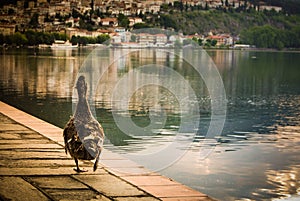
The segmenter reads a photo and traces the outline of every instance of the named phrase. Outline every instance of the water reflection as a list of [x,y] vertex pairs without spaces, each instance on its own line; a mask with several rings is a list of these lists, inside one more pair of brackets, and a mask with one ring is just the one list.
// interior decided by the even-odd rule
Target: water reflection
[[[98,73],[102,75],[101,78],[97,84],[97,90],[95,98],[96,104],[108,109],[112,109],[112,94],[121,78],[125,75],[128,76],[128,83],[126,83],[126,90],[133,91],[138,84],[147,82],[150,78],[153,82],[152,86],[148,85],[140,86],[135,92],[130,99],[129,108],[132,111],[136,111],[139,113],[148,113],[150,108],[158,103],[166,112],[179,113],[180,109],[178,103],[174,96],[178,94],[189,94],[188,89],[185,85],[185,83],[177,79],[164,68],[180,69],[182,70],[177,71],[187,79],[193,79],[197,78],[199,80],[194,80],[194,89],[202,92],[200,97],[206,97],[209,95],[204,84],[199,75],[191,78],[189,72],[187,76],[184,74],[193,68],[184,63],[179,57],[181,56],[168,52],[157,51],[146,49],[147,50],[142,50],[130,52],[125,50],[114,50],[112,53],[111,50],[106,50],[109,56],[108,59],[101,59],[101,67],[99,64],[99,68],[104,69],[104,67],[109,66],[107,71]],[[143,70],[137,72],[138,76],[134,74],[126,74],[136,68],[143,69]],[[173,91],[161,85],[164,84],[174,88]],[[115,62],[108,63],[113,60]],[[183,97],[188,99],[190,97]]]
[[[103,75],[96,85],[91,84],[91,90],[96,89],[95,104],[96,113],[101,123],[105,128],[111,144],[107,143],[105,148],[114,149],[120,152],[138,152],[144,150],[146,146],[153,147],[172,141],[180,123],[180,101],[175,98],[174,94],[162,87],[148,86],[136,90],[129,99],[130,117],[138,126],[146,126],[150,123],[149,114],[151,108],[164,108],[167,115],[167,122],[164,128],[153,130],[152,135],[136,138],[126,135],[115,125],[111,112],[112,105],[111,94],[119,79],[132,69],[154,63],[172,68],[188,81],[196,93],[201,113],[200,130],[194,140],[192,147],[182,159],[167,169],[163,173],[177,180],[222,200],[250,199],[255,200],[271,199],[300,193],[299,187],[300,163],[299,158],[300,146],[300,71],[299,67],[300,61],[299,53],[236,51],[208,51],[209,54],[216,64],[223,79],[228,99],[228,112],[223,134],[206,146],[216,147],[211,156],[203,160],[199,160],[199,151],[203,148],[201,142],[205,140],[203,136],[207,129],[210,118],[210,112],[211,102],[207,88],[203,80],[192,67],[180,59],[181,53],[169,54],[147,49],[135,52],[122,58],[125,50],[115,50],[109,49],[98,55],[102,66],[110,66],[106,72],[100,66],[96,73]],[[13,105],[61,127],[66,123],[72,111],[72,100],[73,88],[77,74],[85,59],[92,50],[64,51],[56,51],[40,50],[35,54],[30,50],[4,50],[0,56],[0,100]],[[168,82],[178,88],[178,93],[185,93],[185,88],[166,75],[160,75]],[[128,84],[133,87],[138,82],[133,78]],[[187,112],[192,113],[192,108]],[[90,80],[96,79],[91,76]]]
[[55,52],[54,56],[41,56],[13,54],[5,54],[0,56],[1,68],[1,83],[3,88],[8,90],[2,91],[5,93],[12,91],[14,91],[21,95],[36,95],[37,98],[44,98],[47,96],[51,96],[55,98],[69,98],[72,94],[72,88],[79,66],[78,60],[73,57],[66,57],[66,54],[62,54],[58,57]]
[[266,172],[267,178],[267,182],[273,186],[274,188],[274,186],[277,188],[269,189],[260,189],[260,191],[264,191],[269,194],[273,194],[277,196],[285,196],[287,197],[294,194],[299,194],[300,192],[300,165],[296,165],[298,166],[292,166],[288,168],[290,169],[284,170],[269,170]]

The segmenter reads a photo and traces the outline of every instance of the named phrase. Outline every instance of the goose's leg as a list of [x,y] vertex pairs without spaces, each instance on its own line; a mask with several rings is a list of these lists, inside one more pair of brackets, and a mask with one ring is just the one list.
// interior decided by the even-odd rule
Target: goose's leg
[[77,173],[83,172],[87,172],[87,170],[81,169],[79,167],[77,158],[74,158],[76,164],[76,168],[74,168],[74,171],[79,172]]
[[93,167],[93,171],[97,171],[96,170],[98,166],[99,158],[100,160],[100,155],[101,151],[100,151],[97,156],[96,159],[96,160]]

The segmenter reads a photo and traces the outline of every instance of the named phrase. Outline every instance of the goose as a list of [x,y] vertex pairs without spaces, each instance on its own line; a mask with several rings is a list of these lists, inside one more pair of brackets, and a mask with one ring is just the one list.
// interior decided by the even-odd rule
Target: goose
[[77,81],[76,86],[77,91],[79,100],[77,104],[75,113],[70,119],[67,123],[63,131],[63,135],[65,146],[65,150],[66,154],[70,154],[75,161],[76,167],[74,170],[79,173],[81,172],[85,172],[88,170],[80,169],[78,164],[78,160],[92,160],[96,159],[93,167],[93,171],[96,171],[100,157],[102,149],[105,136],[104,131],[102,127],[98,121],[94,118],[90,110],[86,95],[87,93],[87,84],[84,76],[80,76]]

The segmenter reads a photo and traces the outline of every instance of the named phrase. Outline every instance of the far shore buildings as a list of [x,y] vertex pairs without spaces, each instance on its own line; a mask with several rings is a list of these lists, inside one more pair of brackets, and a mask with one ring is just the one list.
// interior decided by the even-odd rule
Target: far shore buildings
[[90,37],[94,38],[100,36],[98,35],[106,34],[112,36],[113,36],[114,30],[99,29],[95,31],[88,31],[83,29],[73,28],[66,28],[66,35],[70,38],[72,38],[72,36],[89,37]]
[[[187,35],[187,36],[180,34],[168,36],[162,33],[157,34],[143,33],[135,33],[127,32],[124,28],[124,32],[120,31],[112,35],[112,39],[111,42],[114,46],[123,47],[176,47],[176,45],[187,45],[191,43],[189,41],[201,39],[203,41],[203,45],[209,41],[207,40],[216,40],[216,47],[223,47],[221,46],[229,47],[233,47],[234,44],[233,37],[228,34],[210,35],[206,37],[202,35],[194,34],[196,35]],[[134,36],[135,40],[132,40],[132,36]]]
[[[29,25],[35,14],[38,14],[38,25],[34,31],[49,32],[66,33],[70,39],[72,36],[95,37],[102,34],[106,34],[110,35],[113,43],[123,43],[136,42],[146,46],[151,45],[162,46],[168,44],[177,42],[182,43],[185,39],[199,38],[204,41],[208,39],[217,41],[217,46],[231,46],[234,42],[231,36],[227,34],[223,34],[209,35],[206,39],[203,35],[181,36],[182,35],[167,36],[163,34],[149,35],[151,34],[137,34],[134,41],[130,32],[120,27],[116,15],[123,14],[129,18],[129,27],[132,27],[136,24],[145,22],[138,16],[145,13],[160,14],[161,4],[174,4],[175,0],[93,0],[93,5],[91,0],[16,0],[16,5],[11,4],[0,7],[0,34],[7,35],[11,35],[18,31],[25,31],[31,28]],[[108,17],[100,17],[95,14],[91,16],[91,20],[101,28],[93,31],[79,29],[81,20],[79,16],[71,16],[72,12],[76,11],[82,14],[89,14],[91,10],[98,11]],[[204,7],[206,4],[211,8],[215,8],[224,5],[225,0],[210,0],[182,0],[183,5],[189,5],[193,6],[200,5]],[[281,11],[281,7],[270,6],[260,2],[259,10],[270,10]],[[236,7],[240,5],[250,5],[249,1],[241,0],[228,0],[229,4]]]
[[0,25],[0,33],[4,35],[13,35],[15,32],[16,27],[15,25],[3,24],[5,25]]
[[233,37],[228,34],[219,34],[217,35],[208,35],[210,36],[206,37],[206,40],[210,39],[211,40],[216,40],[217,42],[216,46],[223,46],[221,45],[228,46],[232,46],[234,44]]

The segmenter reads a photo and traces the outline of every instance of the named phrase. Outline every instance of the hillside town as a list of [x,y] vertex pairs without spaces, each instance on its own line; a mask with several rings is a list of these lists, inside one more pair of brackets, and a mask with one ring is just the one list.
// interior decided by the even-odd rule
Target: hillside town
[[[256,6],[251,4],[245,0],[184,0],[180,1],[170,0],[153,0],[149,1],[143,0],[79,0],[34,0],[30,1],[22,0],[17,0],[15,4],[9,4],[3,5],[0,9],[0,32],[3,36],[12,35],[17,32],[24,33],[29,30],[33,30],[36,32],[65,34],[69,40],[79,37],[95,38],[101,35],[107,35],[111,40],[111,44],[120,47],[173,47],[180,44],[185,44],[189,40],[193,40],[197,42],[201,45],[216,46],[233,46],[237,38],[229,33],[217,33],[212,31],[205,33],[195,33],[191,35],[184,35],[182,32],[175,35],[169,35],[162,33],[151,34],[147,33],[133,33],[132,30],[141,27],[147,27],[147,22],[154,18],[159,18],[165,11],[167,6],[178,6],[186,9],[203,8],[211,8],[232,7],[244,5],[247,6],[252,6],[256,9],[273,10],[277,12],[281,11],[281,7],[273,6],[268,6],[262,2]],[[48,45],[42,44],[43,48]],[[75,43],[73,39],[72,43]]]

